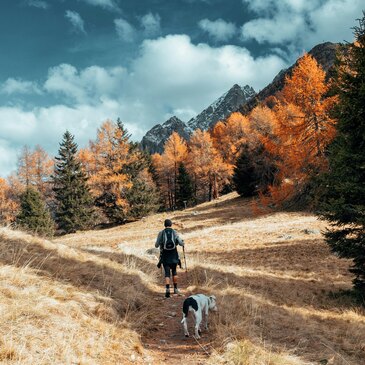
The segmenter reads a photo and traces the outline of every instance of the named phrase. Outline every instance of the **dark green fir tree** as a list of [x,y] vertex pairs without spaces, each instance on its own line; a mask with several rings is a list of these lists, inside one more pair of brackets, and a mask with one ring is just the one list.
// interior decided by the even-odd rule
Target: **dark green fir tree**
[[233,181],[234,186],[238,194],[243,197],[250,197],[255,195],[256,191],[256,186],[257,180],[255,172],[254,163],[253,165],[251,154],[247,146],[244,146],[241,153],[238,158],[236,164],[234,168]]
[[188,173],[186,168],[184,164],[181,162],[178,169],[177,182],[176,203],[178,208],[184,208],[194,203],[194,191],[192,179]]
[[67,131],[64,135],[58,152],[60,156],[57,156],[53,178],[53,190],[55,194],[56,206],[56,221],[60,230],[66,233],[70,233],[79,230],[87,229],[92,226],[93,214],[93,201],[87,185],[87,178],[81,167],[80,163],[77,158],[77,145],[74,141],[74,137]]
[[139,219],[147,215],[157,211],[160,205],[160,197],[152,181],[148,182],[141,177],[137,177],[132,180],[133,185],[132,188],[128,190],[126,194],[126,198],[129,204],[128,217],[132,219]]
[[337,119],[337,135],[329,150],[329,172],[324,178],[322,202],[320,213],[322,217],[330,222],[330,227],[325,234],[326,240],[332,251],[341,257],[352,259],[353,264],[350,270],[354,277],[353,283],[355,291],[364,301],[365,297],[365,12],[359,22],[359,26],[354,28],[355,42],[346,46],[347,50],[339,60],[337,68],[336,85],[338,89],[339,103],[335,111]]
[[21,209],[16,221],[19,226],[36,234],[40,236],[49,237],[53,236],[54,232],[54,222],[51,217],[50,213],[45,206],[45,202],[43,201],[40,193],[36,189],[32,187],[28,187],[25,191],[20,197]]

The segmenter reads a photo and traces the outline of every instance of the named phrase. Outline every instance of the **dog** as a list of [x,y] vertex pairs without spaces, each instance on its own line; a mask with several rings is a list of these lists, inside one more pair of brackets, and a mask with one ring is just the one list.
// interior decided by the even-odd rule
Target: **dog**
[[199,339],[201,331],[200,326],[203,319],[203,313],[205,316],[205,329],[208,330],[208,314],[209,310],[214,311],[218,310],[216,302],[216,298],[214,295],[208,296],[201,294],[197,294],[189,297],[184,300],[183,307],[183,317],[181,322],[183,325],[185,337],[189,337],[189,334],[187,324],[187,319],[189,311],[191,311],[194,313],[195,321],[195,338]]

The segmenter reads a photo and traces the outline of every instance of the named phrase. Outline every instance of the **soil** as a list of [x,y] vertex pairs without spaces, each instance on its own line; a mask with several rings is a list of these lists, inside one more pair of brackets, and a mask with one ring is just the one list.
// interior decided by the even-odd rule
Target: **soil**
[[182,307],[184,299],[191,294],[187,290],[187,274],[183,272],[179,274],[179,287],[180,295],[171,294],[171,298],[165,298],[164,293],[165,289],[161,278],[161,293],[156,293],[155,304],[154,302],[155,310],[154,321],[151,325],[152,330],[142,337],[142,343],[146,349],[153,351],[155,359],[160,361],[163,364],[169,363],[173,364],[178,362],[180,363],[184,358],[184,362],[193,365],[201,365],[205,363],[210,354],[211,350],[210,344],[211,340],[211,334],[203,329],[200,340],[195,339],[193,332],[194,321],[190,313],[188,320],[188,325],[190,337],[184,337],[183,328],[181,323],[182,315]]

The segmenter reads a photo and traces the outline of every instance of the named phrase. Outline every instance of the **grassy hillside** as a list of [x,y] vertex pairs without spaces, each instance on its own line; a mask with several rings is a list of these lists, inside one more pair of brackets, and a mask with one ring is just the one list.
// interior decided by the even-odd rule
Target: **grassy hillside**
[[[2,321],[0,343],[0,359],[1,363],[38,364],[162,364],[170,360],[193,364],[265,364],[269,365],[302,364],[365,364],[365,311],[352,305],[349,300],[335,293],[351,287],[351,278],[347,272],[349,262],[337,258],[330,253],[319,234],[325,225],[310,214],[274,212],[253,216],[250,202],[231,194],[216,201],[171,214],[158,214],[131,224],[106,230],[84,232],[59,238],[49,242],[3,228],[0,232],[1,254],[0,281]],[[155,238],[166,217],[172,218],[174,225],[186,242],[188,273],[180,272],[184,293],[214,293],[218,299],[219,313],[211,316],[211,331],[198,343],[191,338],[184,339],[179,322],[183,297],[176,297],[163,301],[163,279],[156,267],[156,257],[146,251],[154,245]]]

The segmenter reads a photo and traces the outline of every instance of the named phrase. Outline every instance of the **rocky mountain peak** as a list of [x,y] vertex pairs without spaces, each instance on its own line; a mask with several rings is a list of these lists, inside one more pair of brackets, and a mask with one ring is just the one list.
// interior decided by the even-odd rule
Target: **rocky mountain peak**
[[163,123],[162,125],[160,124],[155,125],[151,130],[149,130],[143,138],[141,142],[142,149],[150,152],[151,153],[162,153],[164,145],[167,140],[173,132],[177,132],[181,137],[185,139],[189,139],[189,134],[185,123],[175,116],[173,116]]
[[215,125],[219,120],[223,120],[227,118],[232,112],[236,111],[256,94],[253,88],[248,85],[242,87],[237,84],[234,84],[231,89],[220,97],[197,116],[188,121],[188,126],[191,131],[198,129],[207,130]]

